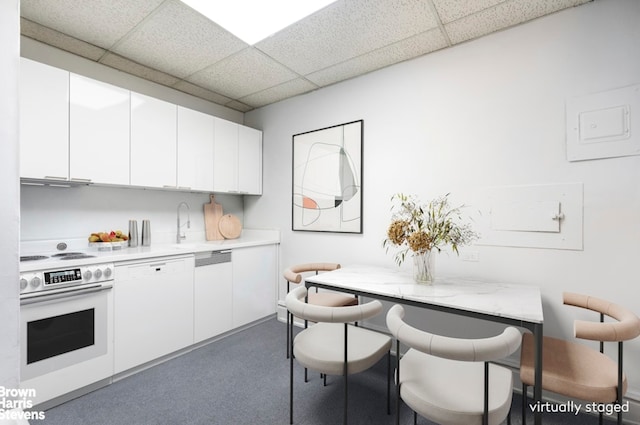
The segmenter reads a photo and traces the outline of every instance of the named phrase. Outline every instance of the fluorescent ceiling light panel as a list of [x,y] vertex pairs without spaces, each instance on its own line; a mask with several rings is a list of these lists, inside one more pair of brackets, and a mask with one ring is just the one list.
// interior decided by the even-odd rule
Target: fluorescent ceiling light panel
[[334,2],[335,0],[196,0],[181,0],[186,4],[247,43],[252,45],[265,38]]

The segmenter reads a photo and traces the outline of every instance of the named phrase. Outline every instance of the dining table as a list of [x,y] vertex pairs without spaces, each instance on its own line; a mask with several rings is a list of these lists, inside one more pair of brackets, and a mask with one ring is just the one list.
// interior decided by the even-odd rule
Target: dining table
[[[535,382],[533,399],[535,406],[541,402],[543,321],[543,312],[540,288],[536,286],[474,278],[437,276],[430,284],[416,283],[411,274],[399,268],[370,265],[349,265],[335,270],[311,276],[305,278],[305,286],[350,293],[360,297],[376,299],[469,317],[523,328],[533,334],[535,345],[534,359],[535,363]],[[534,414],[534,424],[540,425],[542,420],[540,409],[535,409]]]

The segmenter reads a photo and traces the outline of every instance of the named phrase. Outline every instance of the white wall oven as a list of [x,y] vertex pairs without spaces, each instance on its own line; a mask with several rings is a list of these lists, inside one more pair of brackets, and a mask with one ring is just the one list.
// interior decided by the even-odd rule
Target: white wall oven
[[[56,263],[58,267],[21,273],[20,285],[21,341],[21,387],[35,389],[37,399],[31,401],[42,409],[48,407],[45,403],[64,395],[69,398],[73,398],[73,392],[92,385],[100,386],[106,385],[113,374],[113,327],[112,322],[113,300],[112,290],[114,269],[113,264],[107,263],[74,267]],[[48,405],[58,404],[53,402]]]

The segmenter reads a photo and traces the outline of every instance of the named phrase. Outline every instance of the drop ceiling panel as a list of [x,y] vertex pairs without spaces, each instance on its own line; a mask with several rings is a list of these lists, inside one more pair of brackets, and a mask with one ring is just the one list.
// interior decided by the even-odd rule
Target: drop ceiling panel
[[97,61],[105,54],[106,50],[72,37],[66,35],[54,30],[35,23],[23,18],[21,20],[21,34],[29,38],[45,43],[49,45],[75,54],[94,61]]
[[591,1],[585,0],[339,0],[251,47],[213,22],[177,0],[21,0],[21,32],[25,36],[128,73],[243,112],[369,72],[522,23],[559,10]]
[[115,47],[114,51],[123,56],[131,58],[136,58],[139,63],[182,78],[192,74],[246,47],[246,44],[203,16],[176,0],[167,0],[152,18],[144,22],[131,34]]
[[148,80],[167,86],[171,86],[179,82],[180,80],[173,76],[151,68],[139,64],[121,56],[111,53],[107,53],[100,61],[100,63],[142,78]]
[[393,0],[356,0],[354,1],[338,1],[302,21],[292,25],[256,45],[260,49],[276,60],[284,64],[297,73],[304,75],[342,62],[413,36],[417,34],[437,27],[437,21],[428,2],[420,0],[407,1]]
[[520,24],[557,11],[565,8],[575,6],[592,0],[541,0],[537,1],[523,0],[513,0],[501,3],[494,7],[487,9],[445,25],[445,28],[453,44],[455,44]]
[[240,100],[250,106],[256,108],[280,101],[284,99],[312,91],[318,87],[303,78],[297,78],[297,79],[290,81],[284,83],[250,95],[242,98]]
[[191,83],[182,80],[172,86],[174,88],[178,90],[210,101],[218,104],[225,105],[231,101],[232,99]]
[[272,60],[255,48],[248,48],[239,53],[189,77],[188,81],[206,88],[217,91],[224,95],[237,99],[296,78],[297,75],[282,65]]
[[465,0],[433,0],[434,5],[443,24],[444,23],[448,23],[464,17],[492,7],[500,3],[505,2],[509,0],[475,0],[471,1]]
[[390,65],[426,54],[442,48],[447,47],[447,42],[442,33],[439,29],[435,29],[414,36],[391,45],[346,61],[338,64],[310,74],[305,77],[319,86],[324,86],[373,71]]
[[21,0],[21,16],[45,26],[78,39],[103,48],[109,48],[126,34],[161,4],[164,0],[97,0],[93,1],[81,0],[56,0],[52,1],[32,0]]

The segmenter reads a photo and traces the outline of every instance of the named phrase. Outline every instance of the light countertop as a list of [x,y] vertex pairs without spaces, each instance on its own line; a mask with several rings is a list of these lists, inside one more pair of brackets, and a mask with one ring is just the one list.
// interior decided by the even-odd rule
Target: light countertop
[[[280,235],[278,230],[262,230],[244,229],[240,237],[235,239],[228,239],[217,241],[192,241],[180,243],[163,243],[153,244],[149,246],[127,247],[110,251],[101,251],[89,247],[86,239],[63,241],[69,245],[66,251],[81,252],[95,256],[91,258],[68,260],[62,260],[55,258],[49,258],[41,260],[20,262],[20,272],[25,272],[65,267],[73,267],[104,262],[110,262],[114,263],[170,256],[195,254],[201,252],[235,249],[256,246],[276,244],[280,244]],[[45,255],[50,256],[56,252],[56,244],[61,241],[30,241],[21,243],[21,255]]]

